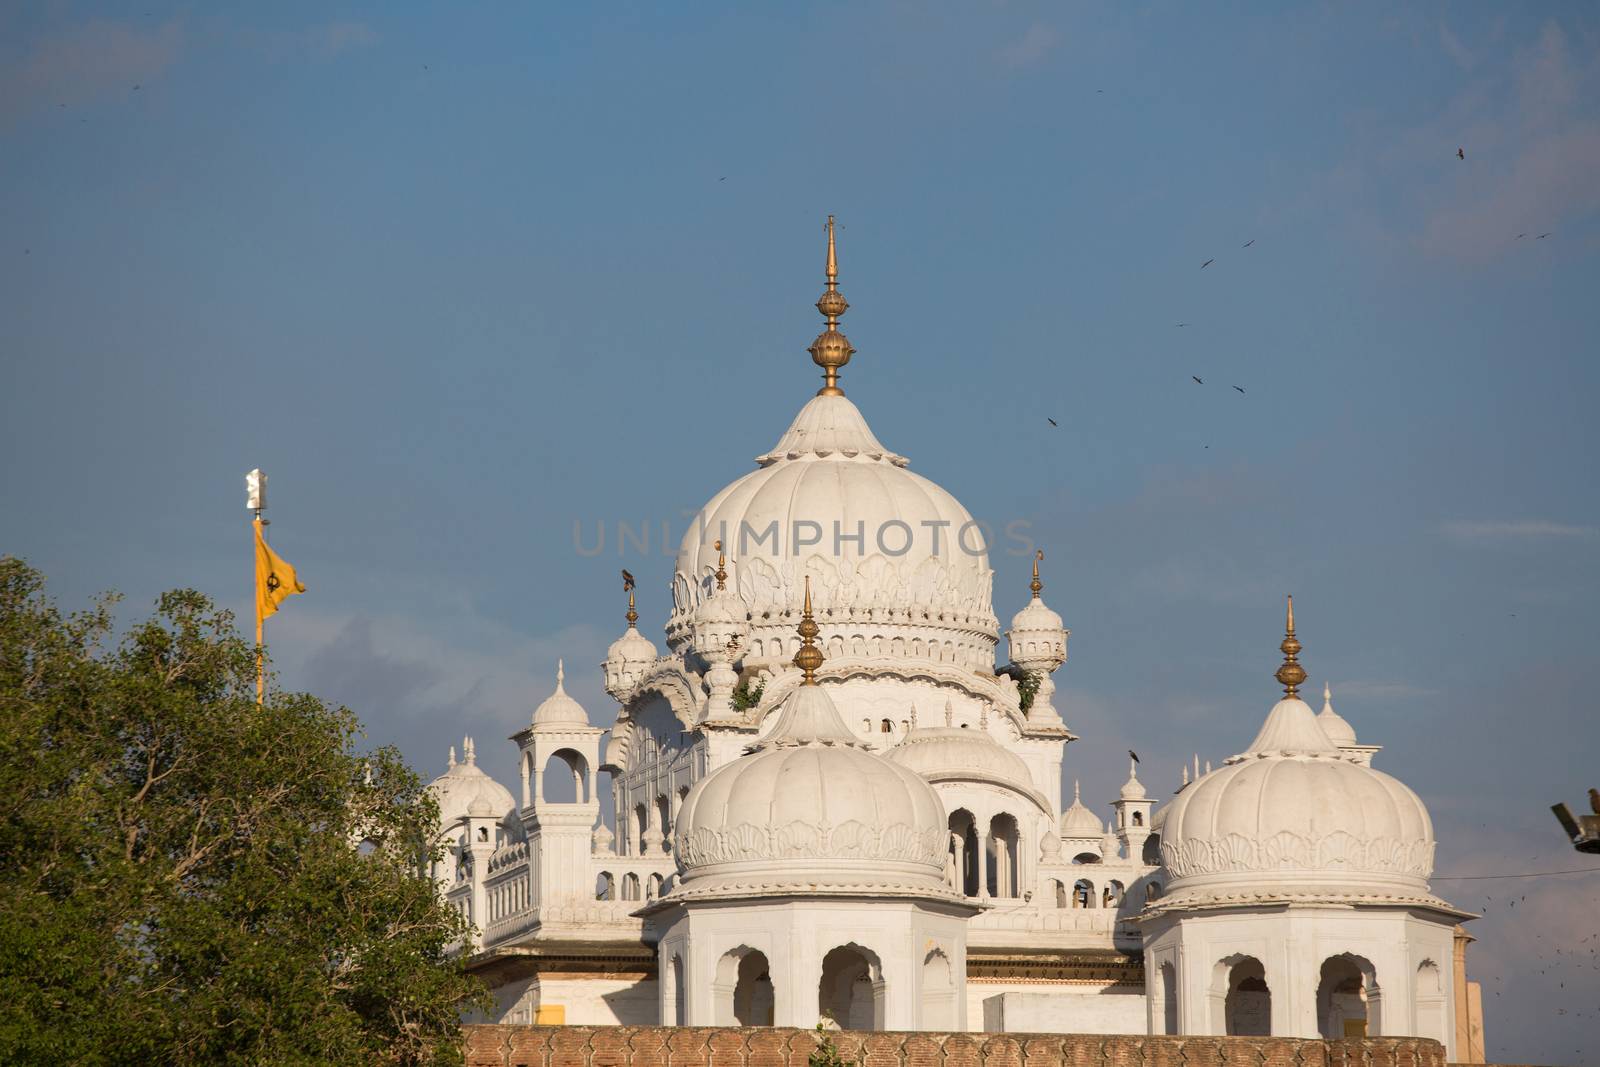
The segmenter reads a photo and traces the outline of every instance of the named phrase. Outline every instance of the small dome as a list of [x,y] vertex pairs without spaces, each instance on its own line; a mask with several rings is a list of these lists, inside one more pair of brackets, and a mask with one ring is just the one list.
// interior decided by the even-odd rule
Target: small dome
[[464,761],[457,763],[452,747],[448,770],[427,786],[438,804],[440,828],[446,828],[465,817],[487,817],[500,818],[515,810],[516,805],[512,794],[478,767],[475,761],[475,744],[468,738],[463,741]]
[[614,835],[604,822],[600,822],[593,831],[591,837],[593,851],[597,853],[610,853],[613,849]]
[[1327,737],[1310,707],[1295,697],[1278,702],[1248,750],[1179,792],[1162,824],[1161,848],[1164,865],[1174,879],[1164,905],[1190,898],[1242,893],[1301,892],[1340,900],[1352,896],[1425,896],[1435,848],[1430,816],[1416,794],[1395,778],[1349,760]]
[[1120,792],[1120,799],[1126,801],[1143,801],[1149,798],[1143,785],[1137,778],[1137,764],[1130,762],[1130,777],[1122,786]]
[[1009,633],[1019,634],[1027,632],[1051,632],[1063,630],[1064,626],[1061,616],[1047,606],[1041,598],[1033,597],[1012,619]]
[[549,728],[588,727],[590,723],[586,712],[578,702],[564,692],[564,666],[559,660],[556,690],[534,711],[531,722],[534,728],[544,727]]
[[951,897],[954,892],[944,883],[948,830],[943,803],[930,785],[910,770],[870,752],[846,729],[830,696],[819,685],[802,685],[787,697],[777,728],[748,754],[714,771],[692,788],[681,807],[673,849],[681,875],[674,896],[743,895],[811,889]]
[[632,666],[647,665],[654,662],[658,655],[656,648],[635,626],[629,626],[621,637],[609,646],[606,661],[623,663]]
[[1079,783],[1075,779],[1074,786],[1074,802],[1063,813],[1060,820],[1060,833],[1062,838],[1080,841],[1097,841],[1101,834],[1101,824],[1096,815],[1082,803]]
[[1021,758],[998,743],[986,729],[943,727],[917,727],[908,732],[904,740],[885,754],[884,758],[929,780],[960,780],[987,779],[1032,793],[1033,787],[1029,770]]
[[1325,684],[1323,708],[1316,718],[1325,735],[1337,746],[1343,747],[1357,745],[1357,736],[1352,726],[1334,710],[1331,700],[1331,686]]
[[1063,848],[1062,840],[1057,834],[1047,831],[1041,838],[1041,858],[1047,862],[1053,862],[1059,859]]

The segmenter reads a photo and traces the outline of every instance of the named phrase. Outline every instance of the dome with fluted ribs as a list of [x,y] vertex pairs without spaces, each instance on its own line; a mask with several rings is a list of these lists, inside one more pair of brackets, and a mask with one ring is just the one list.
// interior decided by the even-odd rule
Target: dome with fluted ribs
[[787,698],[777,727],[747,755],[723,766],[695,784],[683,802],[676,827],[674,851],[681,877],[673,898],[692,898],[709,895],[773,895],[799,891],[850,892],[947,898],[954,894],[944,881],[948,830],[944,808],[934,788],[912,771],[872,753],[849,733],[824,687],[803,684]]
[[1323,732],[1310,706],[1292,697],[1276,704],[1250,748],[1188,786],[1172,801],[1161,827],[1161,854],[1172,880],[1164,904],[1248,893],[1292,892],[1338,899],[1426,896],[1435,847],[1431,820],[1419,796],[1398,780],[1349,759]]
[[856,406],[842,395],[819,395],[808,401],[774,448],[757,458],[758,467],[717,493],[691,521],[678,553],[674,583],[674,611],[667,628],[668,642],[677,648],[692,636],[698,608],[713,596],[720,538],[728,555],[729,584],[752,621],[747,656],[788,658],[805,575],[810,575],[818,619],[826,635],[839,625],[869,623],[891,643],[896,626],[906,631],[897,654],[950,658],[992,671],[998,631],[991,605],[992,577],[982,530],[953,495],[907,468],[908,460],[887,450],[873,434]]

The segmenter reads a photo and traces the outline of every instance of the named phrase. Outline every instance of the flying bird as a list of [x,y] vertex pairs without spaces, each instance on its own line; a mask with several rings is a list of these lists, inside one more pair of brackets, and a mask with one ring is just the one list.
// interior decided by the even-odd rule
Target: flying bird
[[1520,233],[1514,238],[1519,240],[1524,238],[1527,236],[1526,233]]
[[1192,379],[1198,384],[1204,384],[1202,379],[1197,376],[1191,375]]
[[132,87],[132,91],[137,91],[142,87],[138,84],[136,84]]
[[1245,394],[1245,388],[1235,385],[1232,387],[1237,391],[1241,393],[1242,395]]
[[1251,239],[1242,246],[1244,248],[1249,248],[1255,243],[1255,239]]
[[1458,147],[1458,159],[1464,160],[1464,148]]
[[1212,263],[1214,262],[1214,258],[1205,261],[1202,265],[1200,269],[1204,269]]
[[1056,427],[1058,426],[1058,423],[1052,418],[1047,417],[1047,421],[1049,422],[1051,426]]
[[727,180],[726,176],[723,176],[719,178],[719,182],[721,181],[725,181]]
[[1552,235],[1550,232],[1548,232],[1537,235],[1536,239],[1544,239]]
[[624,591],[632,591],[635,587],[635,577],[626,569],[622,569],[621,573],[623,580],[623,585]]
[[1135,763],[1139,763],[1140,759],[1136,752],[1135,753],[1132,749],[1128,750],[1128,754]]
[[1185,322],[1181,322],[1174,325],[1177,327],[1185,327],[1189,324]]

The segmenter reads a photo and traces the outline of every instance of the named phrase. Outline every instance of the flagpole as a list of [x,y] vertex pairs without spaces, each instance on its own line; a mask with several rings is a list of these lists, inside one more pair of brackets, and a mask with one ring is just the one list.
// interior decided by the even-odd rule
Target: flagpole
[[[253,583],[253,598],[255,606],[255,639],[257,655],[257,702],[259,707],[264,704],[264,619],[261,607],[261,600],[258,587],[260,580],[257,576]],[[255,517],[253,525],[253,546],[256,529],[264,522],[261,517],[262,508],[255,508],[254,513]]]
[[257,467],[246,474],[247,508],[253,512],[254,519],[252,526],[254,572],[252,586],[252,598],[255,610],[255,634],[257,669],[257,706],[264,705],[264,615],[262,609],[261,585],[262,581],[260,556],[261,528],[267,522],[261,517],[266,505],[266,475]]

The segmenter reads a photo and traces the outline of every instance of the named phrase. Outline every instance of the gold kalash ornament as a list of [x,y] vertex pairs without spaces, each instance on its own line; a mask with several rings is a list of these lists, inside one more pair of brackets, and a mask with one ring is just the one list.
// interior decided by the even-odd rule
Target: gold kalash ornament
[[1297,660],[1298,653],[1302,650],[1302,646],[1295,636],[1295,627],[1292,594],[1287,599],[1286,635],[1279,647],[1286,657],[1274,676],[1285,688],[1285,699],[1295,699],[1298,694],[1298,687],[1306,681],[1307,673]]
[[834,216],[829,215],[827,223],[826,289],[815,305],[826,320],[825,330],[816,338],[808,349],[815,363],[824,370],[824,386],[817,395],[843,396],[843,392],[838,385],[838,370],[848,363],[855,350],[846,337],[837,328],[839,318],[847,311],[849,304],[838,290]]

